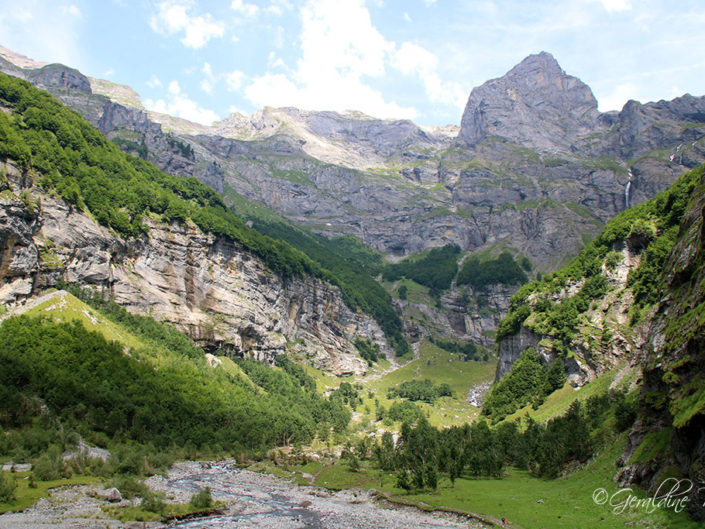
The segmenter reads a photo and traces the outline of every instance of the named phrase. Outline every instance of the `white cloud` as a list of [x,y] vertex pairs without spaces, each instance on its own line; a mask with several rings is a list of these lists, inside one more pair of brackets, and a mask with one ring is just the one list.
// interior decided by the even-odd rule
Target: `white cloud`
[[286,69],[286,65],[281,57],[278,57],[274,51],[273,51],[268,54],[267,65],[269,69]]
[[160,80],[154,73],[146,83],[148,87],[153,88],[161,87],[162,85],[161,81]]
[[241,0],[232,0],[231,8],[242,15],[247,18],[251,18],[256,17],[259,11],[259,7],[255,4],[245,3]]
[[223,36],[225,28],[224,23],[216,20],[209,14],[195,16],[191,14],[193,3],[187,0],[165,0],[157,4],[157,13],[150,19],[150,27],[159,34],[170,35],[182,33],[185,35],[180,39],[183,45],[192,48],[200,48],[206,45],[210,39]]
[[630,10],[632,9],[632,4],[631,0],[598,0],[608,12],[616,12]]
[[213,111],[202,107],[188,97],[188,95],[182,92],[180,87],[178,81],[174,80],[169,83],[166,98],[154,100],[148,99],[144,102],[146,108],[153,111],[174,116],[205,125],[209,125],[221,118]]
[[292,3],[287,0],[272,0],[269,6],[265,8],[266,12],[274,16],[283,16],[284,12],[292,9],[293,7]]
[[210,80],[206,79],[204,79],[200,81],[200,86],[203,91],[210,95],[213,91],[213,84]]
[[69,15],[78,18],[82,18],[82,14],[80,10],[76,5],[72,4],[68,6],[60,6],[60,9],[63,14]]
[[403,17],[403,19],[407,22],[412,22],[412,20],[408,12],[404,12]]
[[[292,106],[309,109],[324,109],[342,112],[348,109],[359,110],[376,116],[413,118],[417,114],[415,109],[401,106],[393,102],[386,101],[380,92],[368,85],[366,78],[380,78],[384,73],[389,54],[394,51],[394,43],[388,42],[372,24],[369,12],[362,0],[309,0],[300,10],[302,29],[300,37],[301,55],[294,70],[289,74],[268,72],[255,78],[244,89],[247,98],[257,105]],[[283,63],[273,57],[269,67],[283,67]]]
[[173,95],[179,95],[181,91],[180,88],[178,81],[174,80],[173,80],[169,83],[168,88],[168,92]]
[[226,83],[228,91],[236,92],[240,90],[242,86],[245,76],[244,72],[238,70],[234,70],[226,75]]
[[597,96],[599,109],[602,112],[614,110],[621,110],[626,102],[631,99],[637,99],[638,86],[636,84],[629,82],[619,84],[608,93],[604,95]]
[[436,2],[436,0],[424,0],[424,4],[428,7],[429,7],[435,4]]
[[38,61],[58,62],[80,69],[85,68],[84,49],[79,42],[80,30],[84,20],[76,6],[59,3],[54,0],[40,0],[4,1],[0,0],[0,34],[1,44],[21,54]]
[[115,74],[115,70],[113,68],[109,68],[102,74],[106,77],[110,77],[114,75]]
[[392,56],[391,65],[406,75],[416,76],[423,82],[427,96],[434,102],[444,102],[460,108],[464,106],[467,95],[465,91],[458,83],[442,81],[438,73],[438,60],[436,56],[421,46],[410,42],[404,42]]

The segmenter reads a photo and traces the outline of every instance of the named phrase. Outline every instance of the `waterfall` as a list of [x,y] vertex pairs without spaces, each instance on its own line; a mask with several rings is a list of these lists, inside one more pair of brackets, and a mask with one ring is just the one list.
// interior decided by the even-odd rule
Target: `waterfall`
[[630,190],[632,182],[632,179],[633,175],[631,169],[628,172],[628,181],[626,185],[624,193],[625,203],[625,209],[629,208],[630,206]]

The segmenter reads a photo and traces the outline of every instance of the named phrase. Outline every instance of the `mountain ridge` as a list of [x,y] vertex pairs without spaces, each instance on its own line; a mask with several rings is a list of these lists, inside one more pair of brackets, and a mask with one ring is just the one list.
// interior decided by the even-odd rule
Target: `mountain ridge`
[[[627,207],[626,188],[630,205],[642,202],[670,185],[682,172],[705,161],[705,124],[698,121],[705,99],[685,96],[672,102],[628,103],[622,112],[597,113],[592,95],[578,79],[567,75],[550,55],[540,54],[511,70],[514,77],[526,70],[535,81],[547,70],[542,82],[559,79],[557,89],[577,87],[590,116],[589,124],[598,127],[585,137],[579,122],[570,142],[553,142],[556,109],[532,123],[524,123],[523,134],[544,127],[536,136],[550,141],[547,149],[529,148],[506,137],[488,134],[471,146],[461,138],[429,134],[411,122],[375,120],[354,115],[294,110],[262,111],[260,125],[266,133],[249,140],[207,134],[200,124],[188,133],[178,132],[178,120],[164,117],[159,124],[149,113],[115,103],[107,97],[79,90],[84,84],[72,70],[62,78],[55,75],[56,66],[32,73],[0,61],[0,68],[44,86],[77,111],[128,152],[145,157],[170,174],[196,177],[233,202],[233,195],[265,205],[289,220],[330,237],[352,235],[373,248],[396,258],[430,248],[457,243],[464,252],[499,251],[504,248],[528,257],[539,271],[548,273],[579,251],[607,220]],[[452,301],[450,314],[441,311],[434,315],[450,333],[459,338],[487,342],[487,325],[480,329],[471,322],[485,317],[479,309]],[[372,140],[371,133],[397,139]],[[510,293],[496,305],[507,306]],[[464,299],[464,289],[452,297]],[[497,325],[499,314],[490,316]]]

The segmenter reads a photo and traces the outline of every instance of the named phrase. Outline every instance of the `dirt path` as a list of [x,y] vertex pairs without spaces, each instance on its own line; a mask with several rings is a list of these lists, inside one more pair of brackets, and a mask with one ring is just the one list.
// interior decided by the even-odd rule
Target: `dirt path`
[[18,316],[47,301],[59,296],[63,299],[68,293],[64,290],[58,290],[40,296],[33,299],[27,303],[9,310],[9,311],[0,316],[0,323],[5,319],[14,316]]
[[419,359],[420,355],[419,351],[420,347],[420,341],[411,345],[413,354],[411,359],[403,363],[399,363],[396,358],[396,357],[388,359],[390,363],[389,367],[379,372],[362,377],[361,381],[365,382],[370,381],[378,380],[390,373],[404,367],[414,361]]

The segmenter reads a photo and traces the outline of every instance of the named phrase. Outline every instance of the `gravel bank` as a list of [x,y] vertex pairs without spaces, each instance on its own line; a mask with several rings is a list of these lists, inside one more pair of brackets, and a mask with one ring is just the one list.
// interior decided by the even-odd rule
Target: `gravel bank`
[[385,502],[375,501],[370,492],[349,490],[332,492],[320,488],[296,485],[269,475],[252,472],[238,468],[233,461],[220,462],[185,462],[174,465],[166,475],[150,477],[146,482],[153,490],[163,492],[168,502],[187,502],[192,494],[201,488],[210,487],[214,498],[226,502],[228,506],[221,515],[168,525],[157,523],[124,523],[105,519],[100,507],[108,502],[89,495],[96,487],[82,486],[54,489],[50,498],[42,500],[22,513],[10,513],[0,516],[0,529],[43,529],[48,527],[66,529],[124,529],[173,527],[195,529],[257,528],[262,529],[388,529],[480,528],[488,525],[458,515],[447,513],[427,513],[412,507],[393,507]]

